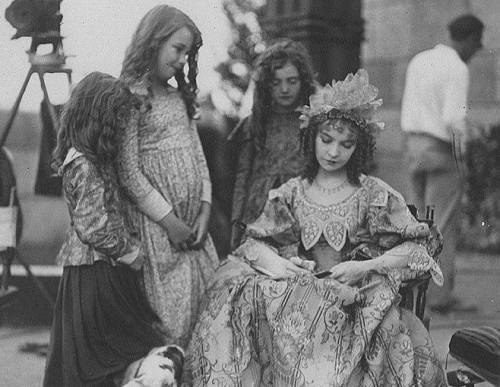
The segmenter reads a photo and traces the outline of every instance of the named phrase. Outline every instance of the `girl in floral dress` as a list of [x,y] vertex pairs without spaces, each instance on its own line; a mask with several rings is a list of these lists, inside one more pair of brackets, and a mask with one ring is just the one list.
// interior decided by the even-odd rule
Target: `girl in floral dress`
[[195,329],[189,349],[188,361],[195,386],[221,385],[232,386],[446,386],[444,373],[437,358],[428,333],[413,312],[399,308],[399,289],[403,281],[429,273],[436,283],[442,284],[443,278],[439,267],[433,258],[442,246],[439,234],[414,218],[409,211],[402,196],[381,180],[363,173],[374,151],[374,132],[382,127],[370,119],[381,101],[376,99],[379,90],[369,84],[367,72],[361,69],[357,74],[319,90],[310,97],[310,105],[302,110],[301,147],[305,155],[306,167],[301,177],[293,178],[278,188],[270,191],[264,210],[258,219],[247,227],[245,241],[218,269],[214,286],[210,291],[208,304]]
[[[139,230],[147,258],[144,267],[144,284],[149,301],[165,325],[165,338],[169,344],[186,345],[199,312],[201,300],[209,284],[218,260],[212,240],[207,234],[211,197],[211,185],[208,170],[194,121],[196,110],[195,98],[197,89],[196,79],[198,50],[202,43],[200,32],[190,18],[176,8],[160,5],[150,10],[140,22],[125,55],[121,76],[143,103],[140,110],[133,113],[134,117],[121,139],[118,165],[120,181],[134,204],[130,209],[130,218]],[[188,65],[187,80],[184,71],[186,61]],[[173,80],[178,84],[176,88],[169,84]]]

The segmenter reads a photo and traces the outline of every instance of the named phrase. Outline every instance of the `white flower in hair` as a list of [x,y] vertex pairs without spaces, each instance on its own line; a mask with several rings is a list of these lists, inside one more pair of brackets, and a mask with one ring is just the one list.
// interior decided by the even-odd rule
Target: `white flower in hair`
[[374,131],[383,129],[384,123],[370,122],[375,112],[382,104],[382,99],[377,99],[378,93],[378,89],[369,83],[368,72],[363,69],[359,69],[356,74],[348,74],[346,78],[342,81],[332,81],[332,85],[328,84],[323,87],[319,87],[315,93],[309,97],[309,106],[305,106],[300,110],[302,114],[300,118],[301,122],[301,128],[308,127],[311,119],[318,116],[328,115],[331,112],[336,112],[338,116],[343,116],[362,121],[369,131]]

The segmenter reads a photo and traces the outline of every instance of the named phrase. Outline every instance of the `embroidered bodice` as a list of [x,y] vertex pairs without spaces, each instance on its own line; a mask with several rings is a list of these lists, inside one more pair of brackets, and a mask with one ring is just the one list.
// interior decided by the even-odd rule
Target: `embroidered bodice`
[[[439,252],[443,241],[440,235],[431,234],[428,225],[417,221],[411,214],[402,196],[383,181],[375,177],[362,175],[360,179],[360,186],[349,196],[341,202],[326,206],[315,203],[306,194],[304,187],[305,181],[301,178],[293,178],[278,188],[270,191],[264,210],[257,220],[248,226],[246,232],[248,238],[261,241],[277,249],[280,255],[290,257],[299,255],[301,248],[314,257],[316,248],[324,255],[329,255],[333,265],[340,260],[355,259],[357,252],[361,252],[364,256],[374,257],[390,250],[408,256],[408,266],[410,270],[421,272],[430,271],[437,283],[442,283],[442,275],[437,263],[431,258]],[[334,250],[329,253],[326,244]],[[323,264],[328,264],[328,260],[323,260]],[[245,252],[244,248],[238,250]]]
[[371,177],[361,176],[361,186],[354,191],[350,196],[338,203],[326,206],[314,203],[306,194],[304,187],[305,181],[299,178],[292,179],[278,189],[271,191],[268,199],[285,198],[292,199],[291,210],[300,227],[300,238],[305,250],[310,250],[322,238],[337,252],[342,250],[349,235],[353,243],[359,242],[357,237],[360,231],[366,224],[369,206],[380,207],[387,205],[388,195],[387,185],[378,179]]

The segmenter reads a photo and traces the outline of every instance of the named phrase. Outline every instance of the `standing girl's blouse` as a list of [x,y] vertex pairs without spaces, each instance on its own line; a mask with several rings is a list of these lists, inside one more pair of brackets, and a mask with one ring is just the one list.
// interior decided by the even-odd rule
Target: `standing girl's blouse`
[[118,161],[118,167],[121,184],[136,206],[131,206],[129,213],[133,223],[138,227],[147,258],[144,268],[144,283],[149,300],[165,325],[167,334],[166,341],[184,346],[189,338],[200,308],[201,299],[215,270],[218,260],[212,240],[208,236],[201,249],[177,250],[170,242],[167,232],[157,222],[171,211],[190,227],[194,226],[203,201],[211,202],[211,187],[208,170],[196,127],[188,117],[184,101],[177,90],[169,87],[167,95],[150,96],[151,108],[136,113],[122,136]]
[[116,173],[112,167],[99,169],[81,153],[71,147],[63,165],[63,189],[71,220],[71,226],[67,233],[65,240],[57,257],[57,262],[63,266],[76,265],[90,265],[100,260],[113,264],[120,257],[138,255],[139,251],[139,241],[130,234],[131,229],[126,223],[122,214],[123,202],[118,190]]

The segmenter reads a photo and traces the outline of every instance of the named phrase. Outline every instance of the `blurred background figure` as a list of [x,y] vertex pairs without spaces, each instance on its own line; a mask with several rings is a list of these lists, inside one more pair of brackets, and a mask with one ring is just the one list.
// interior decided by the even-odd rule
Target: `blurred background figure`
[[451,310],[464,309],[458,299],[452,296],[454,284],[457,229],[457,211],[462,195],[462,184],[457,168],[461,168],[463,149],[467,132],[466,124],[467,100],[469,85],[469,70],[466,64],[482,46],[483,23],[474,15],[463,15],[453,20],[448,26],[451,41],[449,45],[439,44],[433,48],[417,54],[409,63],[406,75],[406,81],[401,110],[401,126],[406,135],[407,157],[410,175],[409,183],[409,202],[415,204],[421,217],[427,204],[435,207],[435,214],[445,239],[444,251],[441,257],[441,262],[445,276],[445,283],[443,289],[436,292],[436,297],[430,297],[432,309],[445,313]]
[[237,248],[246,224],[254,221],[263,209],[269,190],[276,188],[289,179],[300,174],[304,166],[304,161],[297,142],[299,134],[299,113],[297,108],[307,103],[309,97],[314,91],[314,75],[311,58],[302,44],[291,40],[281,40],[271,45],[261,54],[255,67],[255,80],[254,101],[251,115],[247,117],[235,128],[229,139],[234,145],[237,161],[231,216],[231,249]]

